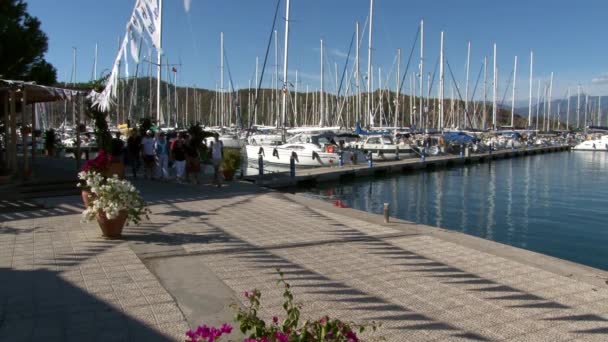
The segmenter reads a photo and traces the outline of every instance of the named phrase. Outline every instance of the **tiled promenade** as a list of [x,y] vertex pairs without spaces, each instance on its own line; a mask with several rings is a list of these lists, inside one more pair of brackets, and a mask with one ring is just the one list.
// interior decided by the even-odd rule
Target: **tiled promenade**
[[[58,341],[94,335],[86,340],[139,340],[140,335],[179,340],[191,319],[183,308],[189,304],[173,293],[164,274],[158,279],[143,265],[165,260],[196,262],[210,274],[197,276],[218,278],[240,300],[244,291],[256,288],[262,290],[263,315],[268,316],[281,312],[282,299],[275,268],[280,268],[294,288],[296,300],[304,305],[304,316],[314,318],[325,314],[359,322],[378,321],[382,323],[379,334],[391,341],[604,341],[608,340],[608,287],[603,281],[587,282],[567,275],[584,273],[596,280],[606,275],[602,272],[552,260],[553,267],[536,267],[534,262],[521,262],[502,253],[489,253],[481,240],[455,234],[455,240],[433,228],[403,223],[381,224],[381,218],[285,194],[257,191],[247,185],[222,188],[155,185],[145,195],[153,204],[151,222],[127,229],[125,241],[100,240],[96,223],[81,224],[77,207],[68,205],[48,210],[54,214],[36,216],[37,210],[28,209],[22,216],[0,215],[0,341],[33,341],[35,337],[49,336]],[[206,295],[219,288],[199,288],[194,290]],[[174,269],[175,277],[195,277]],[[522,252],[523,259],[536,257],[533,253]],[[561,269],[560,274],[548,270]]]

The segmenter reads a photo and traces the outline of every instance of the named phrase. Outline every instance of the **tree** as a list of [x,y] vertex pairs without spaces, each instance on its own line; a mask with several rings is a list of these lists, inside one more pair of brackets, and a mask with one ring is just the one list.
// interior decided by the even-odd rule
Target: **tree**
[[0,5],[0,78],[30,81],[34,81],[40,84],[51,85],[56,82],[56,70],[51,64],[44,60],[44,55],[48,49],[48,39],[46,35],[40,28],[40,21],[35,17],[30,16],[27,12],[27,4],[22,0],[1,0]]

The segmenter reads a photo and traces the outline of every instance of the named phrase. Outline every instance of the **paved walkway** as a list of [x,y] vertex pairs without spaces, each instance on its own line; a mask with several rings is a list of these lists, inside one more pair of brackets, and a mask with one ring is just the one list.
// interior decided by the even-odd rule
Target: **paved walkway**
[[0,340],[29,340],[43,334],[65,340],[80,333],[108,334],[119,340],[133,340],[141,335],[180,340],[186,326],[203,322],[216,324],[231,317],[225,306],[235,300],[243,300],[242,292],[256,288],[262,290],[263,316],[268,317],[281,312],[282,297],[275,268],[280,268],[294,288],[296,300],[304,304],[303,316],[315,319],[324,314],[359,322],[380,321],[383,325],[379,334],[391,341],[560,341],[564,340],[603,341],[608,340],[608,288],[604,282],[607,273],[454,233],[402,222],[382,224],[379,217],[288,194],[261,191],[246,185],[231,185],[222,189],[155,184],[144,191],[154,213],[151,222],[127,229],[124,241],[101,240],[94,223],[80,224],[76,207],[47,202],[64,211],[54,216],[13,219],[0,224],[0,279],[11,279],[0,284]]

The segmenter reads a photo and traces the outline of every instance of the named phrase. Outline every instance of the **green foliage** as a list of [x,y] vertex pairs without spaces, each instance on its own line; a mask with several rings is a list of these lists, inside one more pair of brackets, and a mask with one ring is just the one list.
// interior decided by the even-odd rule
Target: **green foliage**
[[45,33],[40,30],[41,22],[35,17],[30,16],[27,12],[27,5],[24,0],[1,0],[0,5],[0,41],[4,48],[0,49],[0,78],[30,81],[34,81],[40,84],[51,85],[56,82],[56,69],[51,65],[42,58],[48,49],[48,39]]
[[[326,315],[317,320],[300,322],[301,311],[302,305],[294,302],[294,297],[290,284],[285,281],[282,271],[276,269],[280,277],[278,284],[283,287],[283,304],[284,316],[282,320],[277,316],[273,317],[271,322],[267,322],[257,316],[261,306],[261,292],[256,289],[244,293],[249,302],[245,310],[236,305],[232,306],[236,311],[235,319],[238,323],[241,332],[246,335],[245,341],[310,341],[355,342],[359,341],[358,333],[362,333],[369,327],[374,333],[380,326],[372,322],[371,326],[362,325],[349,322],[344,322],[338,319],[333,319]],[[381,336],[377,340],[384,340]]]
[[235,149],[224,148],[223,151],[222,165],[222,169],[227,170],[231,170],[233,171],[239,169],[241,164],[241,154],[239,150]]
[[88,107],[88,116],[93,120],[95,125],[94,129],[94,133],[96,137],[98,148],[101,150],[109,152],[112,150],[112,137],[108,125],[106,118],[106,113],[99,110],[93,106],[89,104]]

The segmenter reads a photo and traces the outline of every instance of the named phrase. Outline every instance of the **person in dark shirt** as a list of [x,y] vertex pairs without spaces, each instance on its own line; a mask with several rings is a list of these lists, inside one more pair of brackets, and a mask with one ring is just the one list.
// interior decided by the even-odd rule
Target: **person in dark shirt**
[[139,136],[136,131],[132,131],[129,136],[127,140],[127,156],[128,164],[130,164],[132,170],[133,178],[136,178],[137,172],[141,164],[140,162],[141,140]]

